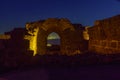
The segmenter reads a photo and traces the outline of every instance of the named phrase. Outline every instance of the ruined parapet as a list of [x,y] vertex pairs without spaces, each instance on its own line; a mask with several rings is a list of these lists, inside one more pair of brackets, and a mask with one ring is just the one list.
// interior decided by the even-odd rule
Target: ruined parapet
[[19,66],[24,64],[25,66],[25,63],[29,63],[33,54],[33,51],[29,50],[29,40],[25,39],[24,38],[25,35],[28,35],[25,28],[15,28],[15,29],[9,32],[5,32],[5,33],[4,37],[3,34],[0,39],[0,62],[2,66],[9,67],[14,67]]
[[48,19],[40,21],[33,22],[29,23],[26,24],[26,28],[28,31],[28,32],[31,36],[32,37],[28,39],[30,42],[30,49],[34,50],[34,54],[36,54],[45,55],[47,50],[46,51],[47,47],[47,37],[50,33],[54,32],[58,34],[59,35],[61,39],[60,42],[61,40],[60,49],[60,55],[72,55],[80,53],[84,50],[85,50],[85,47],[83,46],[87,46],[89,45],[85,45],[84,41],[86,40],[83,38],[83,34],[84,28],[81,24],[73,24],[67,19],[63,18],[59,19],[55,18],[48,18]]
[[120,53],[120,46],[119,48],[120,42],[120,36],[119,38],[120,34],[120,15],[116,16],[102,20],[98,20],[96,21],[94,26],[90,28],[89,29],[90,40],[89,41],[89,50],[94,52],[106,54],[119,53]]
[[6,53],[13,53],[11,52],[17,53],[18,51],[22,53],[27,53],[27,52],[29,49],[29,40],[25,39],[24,40],[25,35],[28,35],[25,28],[15,28],[15,29],[9,32],[5,32],[5,34],[1,35],[0,36],[0,44],[1,50],[5,52]]

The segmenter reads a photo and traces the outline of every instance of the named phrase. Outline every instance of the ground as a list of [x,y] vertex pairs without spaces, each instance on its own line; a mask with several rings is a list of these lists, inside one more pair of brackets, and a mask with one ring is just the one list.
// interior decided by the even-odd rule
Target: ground
[[3,74],[0,76],[1,78],[0,80],[5,80],[3,79],[8,80],[120,80],[120,75],[119,77],[120,71],[120,65],[113,65],[109,64],[111,65],[88,65],[90,66],[86,65],[82,66],[66,67],[36,67],[29,69],[24,70],[20,69],[10,72]]

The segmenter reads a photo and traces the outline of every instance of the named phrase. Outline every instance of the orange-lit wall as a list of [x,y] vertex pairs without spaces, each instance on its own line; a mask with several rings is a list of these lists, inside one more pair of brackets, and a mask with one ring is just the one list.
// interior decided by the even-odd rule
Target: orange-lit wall
[[120,15],[119,15],[117,16],[116,16],[102,20],[100,20],[96,21],[94,26],[90,28],[89,29],[89,38],[90,36],[89,43],[89,50],[97,53],[110,54],[116,53],[120,53]]

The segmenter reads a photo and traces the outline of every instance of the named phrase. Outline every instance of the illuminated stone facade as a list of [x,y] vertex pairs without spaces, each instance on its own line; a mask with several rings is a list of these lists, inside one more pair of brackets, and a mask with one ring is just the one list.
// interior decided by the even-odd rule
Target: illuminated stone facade
[[72,24],[69,20],[65,19],[59,19],[53,18],[49,18],[49,19],[41,21],[34,22],[28,23],[26,25],[26,30],[27,28],[29,35],[30,33],[30,36],[26,35],[25,34],[25,39],[31,40],[30,41],[30,50],[33,50],[34,52],[34,54],[38,54],[42,55],[46,54],[47,48],[47,38],[49,34],[53,32],[57,33],[60,37],[60,53],[58,54],[63,55],[70,55],[79,54],[85,51],[88,48],[85,46],[89,46],[85,43],[87,43],[87,39],[86,41],[83,36],[83,31],[86,29],[80,24]]
[[[16,28],[13,30],[9,32],[7,32],[3,35],[0,36],[0,50],[3,51],[14,52],[14,53],[18,52],[25,53],[30,53],[28,52],[33,51],[33,55],[40,54],[38,55],[42,55],[49,54],[49,52],[47,52],[47,38],[49,34],[53,32],[57,33],[60,37],[60,51],[56,54],[63,55],[69,55],[80,54],[87,50],[88,44],[88,40],[85,39],[86,31],[85,27],[84,27],[80,24],[73,24],[67,19],[61,18],[63,19],[52,18],[48,18],[50,19],[44,20],[33,22],[26,23],[26,27],[24,28]],[[85,31],[85,35],[84,33]]]
[[84,53],[85,51],[89,51],[98,53],[107,54],[120,53],[120,15],[106,19],[102,20],[98,20],[96,21],[94,26],[92,27],[84,27],[80,24],[73,24],[67,19],[61,18],[63,19],[51,18],[50,18],[46,20],[41,20],[39,21],[26,23],[26,27],[24,28],[16,28],[13,30],[9,32],[7,32],[3,35],[0,35],[0,52],[9,53],[19,53],[17,52],[24,53],[33,53],[33,55],[39,54],[40,55],[50,54],[47,51],[47,38],[50,33],[54,32],[58,34],[60,38],[60,52],[56,53],[60,55],[71,55]]
[[[49,55],[53,54],[53,52],[50,52],[47,50],[49,48],[47,47],[47,38],[49,34],[51,34],[53,32],[57,33],[59,36],[60,37],[60,46],[54,45],[51,49],[55,48],[60,48],[60,51],[59,52],[56,52],[54,50],[55,54],[57,54],[57,55],[75,55],[75,57],[73,56],[70,58],[70,63],[72,63],[73,64],[73,62],[75,60],[75,61],[78,60],[77,63],[95,63],[97,62],[97,65],[99,61],[101,63],[102,60],[104,62],[111,62],[112,60],[114,61],[116,60],[119,61],[119,54],[117,55],[117,57],[113,55],[113,54],[120,53],[120,15],[112,17],[111,18],[105,19],[104,20],[98,20],[95,22],[95,25],[93,27],[84,27],[81,24],[72,24],[68,19],[57,19],[57,18],[50,18],[46,20],[36,21],[36,22],[29,22],[29,23],[26,23],[26,27],[25,28],[16,28],[15,29],[9,32],[5,32],[3,35],[0,35],[0,65],[8,67],[16,67],[21,65],[30,65],[31,63],[37,63],[38,60],[40,60],[40,59],[38,59],[38,55],[46,55],[46,54],[49,54]],[[57,63],[58,62],[59,63],[56,58],[49,58],[47,56],[39,56],[39,58],[44,58],[44,60],[41,60],[41,62],[44,61],[44,63],[46,63],[48,59],[48,63],[49,61],[56,60],[55,62]],[[78,57],[75,54],[83,54],[83,56],[82,55]],[[105,55],[112,54],[113,56],[108,56]],[[84,53],[87,53],[90,52],[90,54],[86,54],[84,55]],[[53,57],[59,57],[57,56],[56,55]],[[95,55],[91,53],[96,53]],[[34,58],[33,55],[36,55]],[[63,64],[65,60],[62,60],[63,61]],[[100,55],[96,55],[96,54],[100,54]],[[103,54],[102,56],[100,56],[102,54]],[[47,57],[45,60],[45,57]],[[66,60],[68,62],[67,58]],[[105,56],[103,57],[104,54]],[[36,55],[37,53],[38,55]],[[117,58],[115,59],[115,57]],[[62,57],[61,59],[63,59]],[[83,62],[81,62],[82,60]],[[66,64],[66,61],[65,64]],[[58,60],[59,60],[60,58]],[[54,61],[53,62],[54,63]]]
[[90,35],[89,44],[89,50],[93,52],[105,54],[107,54],[120,53],[120,15],[119,15],[117,16],[116,16],[102,20],[100,20],[96,21],[94,26],[90,28],[89,29],[89,37]]

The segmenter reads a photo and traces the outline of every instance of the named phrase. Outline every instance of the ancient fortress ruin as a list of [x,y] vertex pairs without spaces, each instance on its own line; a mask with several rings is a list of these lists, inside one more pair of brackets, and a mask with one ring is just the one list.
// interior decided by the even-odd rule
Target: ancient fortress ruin
[[13,30],[9,32],[6,32],[2,35],[0,35],[0,51],[6,53],[29,53],[35,55],[37,54],[42,55],[49,54],[49,52],[47,52],[47,38],[49,34],[53,32],[57,33],[60,37],[60,52],[56,54],[63,55],[67,55],[82,54],[87,51],[93,52],[101,54],[107,54],[120,53],[120,15],[118,15],[107,19],[94,21],[96,22],[95,23],[94,26],[90,27],[85,27],[80,24],[75,24],[71,23],[68,19],[61,18],[63,19],[51,18],[50,18],[46,20],[41,20],[39,21],[26,23],[26,27],[24,28],[16,28]]
[[93,25],[90,29],[89,27],[89,50],[97,53],[107,54],[120,53],[120,15],[116,15],[118,16],[113,16],[113,17],[102,20],[99,20],[95,21],[94,27]]

